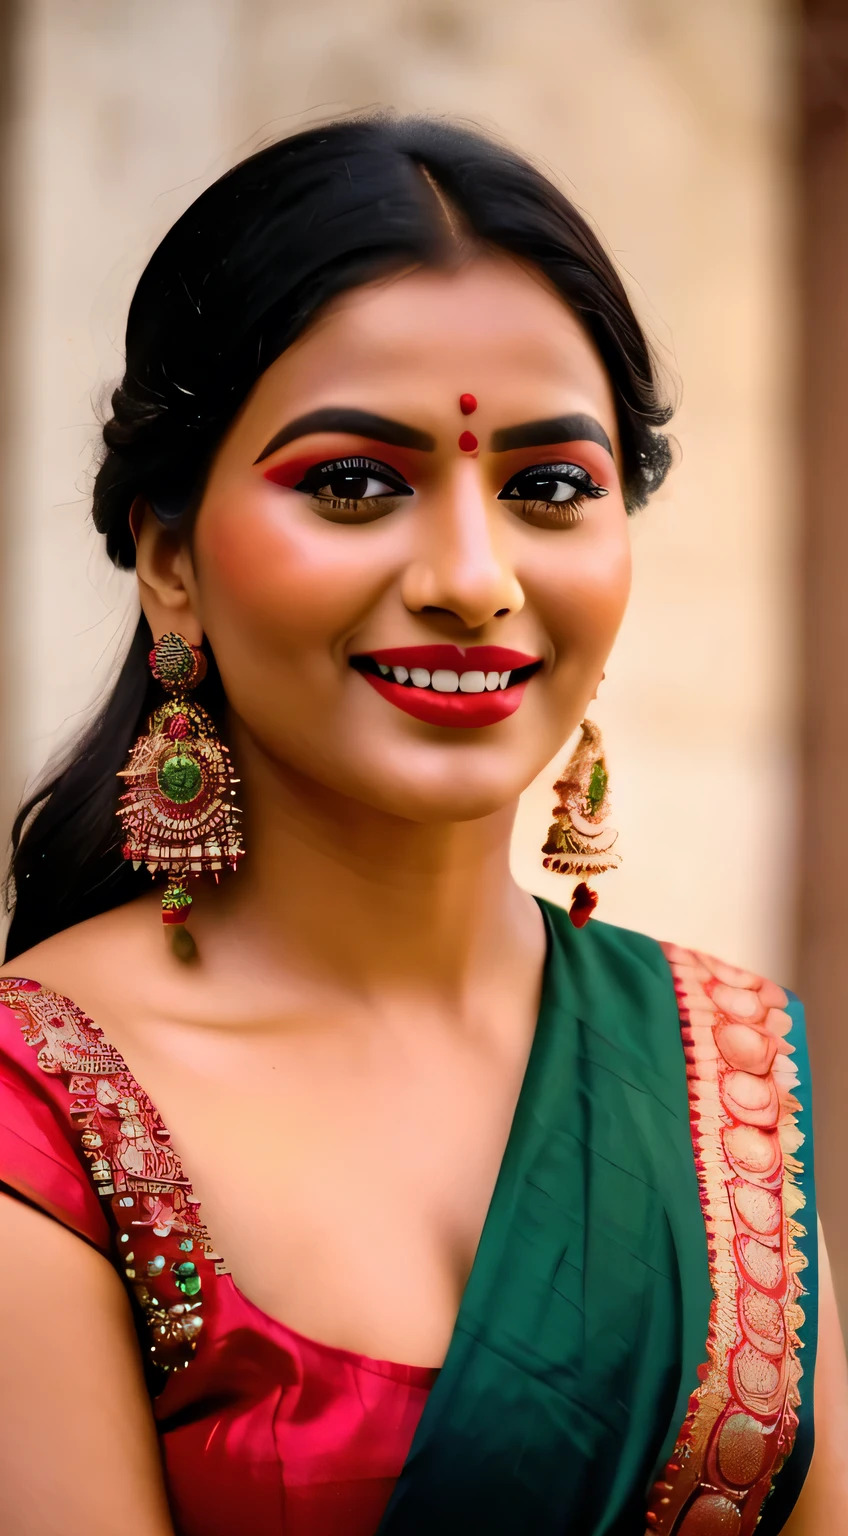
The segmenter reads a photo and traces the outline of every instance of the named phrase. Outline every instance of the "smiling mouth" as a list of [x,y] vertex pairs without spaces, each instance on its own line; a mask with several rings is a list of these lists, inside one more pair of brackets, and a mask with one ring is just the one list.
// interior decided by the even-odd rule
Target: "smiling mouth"
[[528,681],[542,668],[543,660],[501,647],[483,646],[463,648],[445,645],[401,647],[351,656],[349,665],[366,679],[383,697],[407,713],[427,723],[455,727],[480,727],[498,723],[519,708]]
[[522,666],[501,671],[493,669],[484,672],[482,668],[465,666],[461,671],[450,668],[436,668],[432,670],[422,667],[411,667],[377,662],[369,655],[351,657],[351,665],[355,670],[391,681],[402,687],[445,694],[461,693],[478,694],[506,689],[528,681],[542,666],[541,659]]

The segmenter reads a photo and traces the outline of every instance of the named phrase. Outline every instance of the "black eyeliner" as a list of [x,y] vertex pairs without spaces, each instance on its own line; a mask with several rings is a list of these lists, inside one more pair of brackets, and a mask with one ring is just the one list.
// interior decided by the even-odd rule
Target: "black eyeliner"
[[313,493],[328,478],[340,473],[366,473],[382,479],[392,485],[393,493],[397,495],[414,495],[413,488],[390,466],[379,461],[362,456],[352,456],[347,458],[322,461],[311,466],[301,480],[293,489]]
[[510,500],[525,500],[536,499],[530,495],[522,495],[517,486],[526,477],[534,477],[537,482],[548,482],[558,479],[566,480],[578,493],[577,497],[568,499],[573,501],[585,497],[596,499],[610,494],[608,488],[598,485],[584,467],[568,462],[556,462],[528,466],[511,476],[499,493],[497,499]]

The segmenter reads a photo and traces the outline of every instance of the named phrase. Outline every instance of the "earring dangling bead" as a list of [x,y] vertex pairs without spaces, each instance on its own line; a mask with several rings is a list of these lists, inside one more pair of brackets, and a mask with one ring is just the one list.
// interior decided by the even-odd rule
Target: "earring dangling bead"
[[574,889],[571,905],[569,911],[569,917],[574,927],[580,929],[587,924],[598,903],[598,894],[584,882],[580,882]]

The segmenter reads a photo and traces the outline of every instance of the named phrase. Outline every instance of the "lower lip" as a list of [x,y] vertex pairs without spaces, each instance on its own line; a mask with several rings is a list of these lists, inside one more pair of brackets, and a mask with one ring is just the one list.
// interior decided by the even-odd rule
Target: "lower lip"
[[479,728],[496,724],[516,712],[522,700],[528,682],[519,683],[507,689],[474,694],[460,692],[441,694],[432,690],[411,688],[364,671],[361,675],[379,694],[404,712],[426,723],[453,728]]

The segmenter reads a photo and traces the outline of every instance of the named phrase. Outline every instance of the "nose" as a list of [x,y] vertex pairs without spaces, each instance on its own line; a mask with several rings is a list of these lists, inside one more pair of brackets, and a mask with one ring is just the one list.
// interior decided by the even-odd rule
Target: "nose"
[[408,609],[414,613],[441,612],[458,620],[467,629],[480,629],[493,619],[520,612],[526,598],[510,559],[507,539],[497,503],[483,483],[473,460],[458,464],[451,484],[415,519],[416,547],[402,579],[402,597]]

